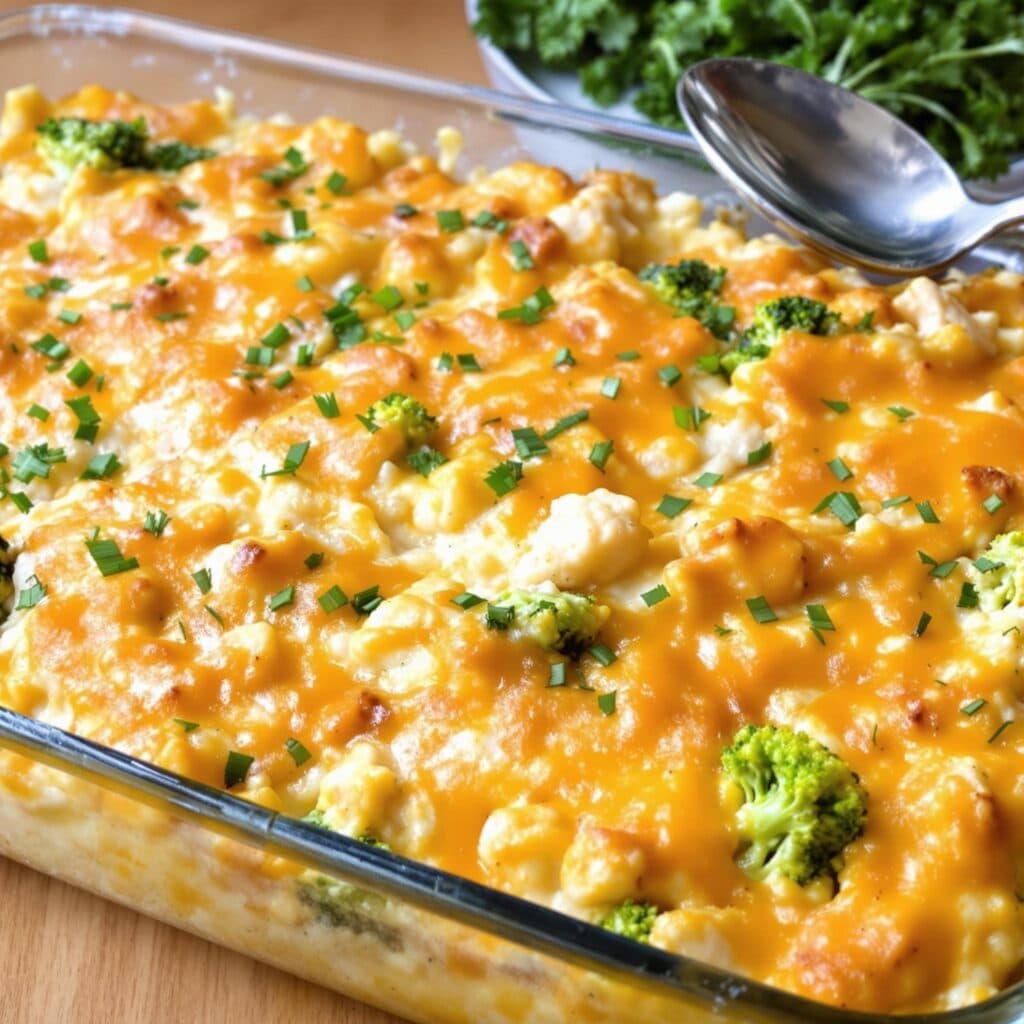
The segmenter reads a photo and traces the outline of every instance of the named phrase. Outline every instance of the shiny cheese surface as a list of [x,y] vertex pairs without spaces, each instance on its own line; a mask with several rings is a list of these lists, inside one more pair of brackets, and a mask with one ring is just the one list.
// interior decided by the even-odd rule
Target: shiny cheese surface
[[[772,238],[748,241],[728,223],[702,225],[699,203],[607,169],[576,183],[556,169],[520,163],[458,180],[445,171],[452,137],[438,159],[330,117],[305,125],[252,122],[204,101],[168,109],[93,86],[55,105],[30,88],[8,94],[0,139],[0,432],[6,481],[0,521],[15,579],[0,640],[0,703],[220,787],[232,752],[253,760],[231,792],[301,817],[318,807],[332,827],[592,921],[628,897],[658,904],[652,942],[834,1004],[876,1011],[938,1009],[979,1001],[1015,980],[1024,951],[1021,675],[1024,613],[958,607],[971,560],[1024,515],[1024,282],[1007,271],[881,289]],[[847,848],[837,883],[752,882],[736,865],[735,803],[722,784],[719,752],[748,721],[801,728],[848,761],[869,793],[866,832]],[[644,264],[686,257],[727,268],[722,298],[746,326],[757,302],[786,294],[821,299],[846,327],[832,338],[793,332],[727,382],[696,365],[718,343],[697,320],[679,316],[636,277]],[[146,119],[153,137],[212,147],[218,154],[176,172],[52,170],[35,149],[35,127],[49,115]],[[615,660],[585,652],[557,687],[547,685],[561,656],[487,624],[487,602],[511,587],[549,584],[591,596],[610,611],[598,638]],[[357,416],[393,391],[416,397],[439,421],[429,443],[448,460],[425,477],[408,462],[406,440],[389,424],[371,432]],[[339,339],[325,314],[354,283],[366,288],[350,302],[366,337]],[[42,443],[65,454],[26,483],[13,474],[18,453]],[[580,410],[588,414],[524,458],[510,432],[530,425],[541,435]],[[137,567],[104,577],[86,542],[111,539]],[[819,503],[834,490],[854,493],[863,513],[851,528]],[[67,402],[86,396],[100,419],[94,442],[74,438],[81,419]],[[521,463],[521,479],[499,496],[485,478],[506,460]],[[278,186],[262,177],[293,147],[305,168]],[[534,318],[499,317],[545,287],[554,301]],[[824,605],[835,630],[813,632],[806,605]],[[59,359],[31,347],[49,333],[70,351]],[[762,597],[777,621],[757,622],[746,602]],[[693,502],[673,517],[658,510],[666,494]],[[336,586],[350,599],[339,609],[318,600]],[[80,359],[92,372],[81,386],[67,375]],[[332,394],[339,414],[325,416],[314,396]],[[451,600],[468,591],[485,601],[465,610]],[[828,463],[839,456],[852,475],[841,483]],[[680,409],[705,411],[695,431]],[[29,252],[45,239],[45,263]]]

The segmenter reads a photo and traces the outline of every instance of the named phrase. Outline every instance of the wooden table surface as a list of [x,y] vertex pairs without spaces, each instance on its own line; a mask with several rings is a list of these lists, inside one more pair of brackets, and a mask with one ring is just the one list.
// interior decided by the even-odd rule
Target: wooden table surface
[[[0,986],[0,1024],[223,1024],[227,1021],[267,1024],[400,1024],[394,1017],[353,1002],[94,897],[0,858],[0,946],[5,974]],[[195,20],[468,81],[485,82],[473,39],[465,26],[461,0],[290,0],[123,0],[123,5]],[[0,0],[0,11],[23,5],[24,0]]]

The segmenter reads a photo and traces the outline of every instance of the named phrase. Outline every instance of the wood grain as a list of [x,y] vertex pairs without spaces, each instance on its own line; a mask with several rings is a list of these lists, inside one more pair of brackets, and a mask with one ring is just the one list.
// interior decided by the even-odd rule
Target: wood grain
[[[0,858],[0,945],[5,976],[0,986],[0,1024],[222,1024],[226,1021],[331,1024],[400,1024],[396,1018],[353,1002],[70,887]],[[468,81],[484,82],[483,70],[459,0],[290,0],[171,0],[123,0],[124,5],[402,66]],[[0,0],[0,11],[23,6],[23,0]]]

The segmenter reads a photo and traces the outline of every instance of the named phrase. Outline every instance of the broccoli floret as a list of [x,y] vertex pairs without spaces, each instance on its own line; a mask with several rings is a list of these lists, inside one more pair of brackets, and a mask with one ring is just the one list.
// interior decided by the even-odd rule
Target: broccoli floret
[[97,170],[108,171],[124,167],[143,166],[148,133],[145,121],[141,118],[128,122],[120,120],[92,121],[80,118],[66,117],[58,119],[49,119],[37,127],[40,150],[49,163],[71,168],[84,164]]
[[399,930],[381,920],[387,911],[387,901],[377,893],[311,872],[305,872],[298,882],[297,893],[299,900],[313,911],[318,922],[327,927],[344,929],[359,935],[366,934],[374,936],[388,949],[396,951],[401,950],[403,943]]
[[787,296],[759,303],[755,308],[753,323],[744,333],[741,346],[746,342],[748,348],[763,345],[770,349],[786,331],[796,330],[815,335],[827,335],[833,333],[839,324],[839,316],[820,301],[798,296]]
[[129,122],[118,120],[97,121],[73,117],[50,118],[37,127],[40,151],[51,166],[60,166],[71,169],[83,164],[100,171],[112,171],[121,168],[141,168],[161,170],[179,170],[190,163],[214,156],[214,151],[191,146],[178,141],[161,142],[147,148],[148,130],[143,118]]
[[[314,825],[325,830],[335,831],[326,819],[326,812],[318,807],[300,819],[302,822]],[[369,833],[363,833],[353,838],[365,845],[390,852],[391,848],[388,843]]]
[[733,744],[724,750],[721,759],[726,776],[742,790],[744,801],[735,818],[744,842],[736,861],[747,874],[759,881],[777,873],[803,885],[834,868],[833,862],[846,845],[862,833],[866,814],[866,794],[857,777],[841,759],[806,734],[785,728],[747,725],[736,734]]
[[396,391],[373,403],[364,415],[363,422],[377,428],[388,425],[398,428],[404,436],[409,448],[417,447],[424,444],[437,427],[437,420],[417,400]]
[[598,926],[622,936],[641,942],[647,942],[658,913],[657,907],[652,904],[627,899],[608,913],[597,922]]
[[981,557],[974,562],[972,572],[978,594],[980,607],[985,611],[998,611],[1010,605],[1024,606],[1024,530],[1016,530],[996,536]]
[[570,592],[562,592],[552,589],[552,591],[509,590],[489,604],[487,612],[487,624],[494,629],[510,629],[518,638],[527,639],[547,649],[561,652],[576,658],[591,644],[609,615],[608,608],[598,604],[590,597]]
[[787,296],[763,302],[756,306],[752,325],[744,331],[734,345],[721,352],[699,357],[697,361],[699,367],[709,373],[720,373],[729,379],[740,365],[764,359],[787,330],[798,330],[817,335],[833,334],[839,324],[839,316],[819,301],[797,296]]
[[735,318],[735,308],[717,303],[726,273],[725,267],[714,269],[702,260],[683,260],[675,264],[651,264],[640,270],[639,278],[650,286],[658,297],[684,315],[696,318],[717,337],[724,340],[728,336]]

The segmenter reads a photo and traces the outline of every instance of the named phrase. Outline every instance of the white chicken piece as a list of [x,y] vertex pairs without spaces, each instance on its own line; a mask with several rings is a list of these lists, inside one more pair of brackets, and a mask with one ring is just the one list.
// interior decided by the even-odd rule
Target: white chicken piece
[[518,585],[530,585],[549,580],[562,590],[576,590],[588,584],[607,583],[619,577],[642,557],[652,534],[640,523],[640,508],[635,499],[601,488],[588,494],[566,494],[552,501],[548,517],[531,537],[528,550],[515,567],[512,577]]
[[893,309],[902,317],[914,325],[921,337],[926,337],[951,324],[959,325],[965,329],[973,342],[988,354],[994,352],[993,338],[995,322],[972,315],[957,298],[928,278],[918,277],[913,279],[892,302]]

